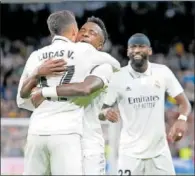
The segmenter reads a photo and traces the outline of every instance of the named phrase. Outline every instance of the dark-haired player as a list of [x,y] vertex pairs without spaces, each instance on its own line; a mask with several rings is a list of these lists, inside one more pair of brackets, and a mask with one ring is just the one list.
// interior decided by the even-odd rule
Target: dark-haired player
[[[98,118],[99,113],[103,104],[103,101],[104,95],[100,95],[99,97],[94,100],[92,104],[85,109],[85,114],[83,124],[84,125],[82,142],[84,159],[84,171],[86,175],[104,175],[105,173],[105,166],[104,143],[105,143],[104,139],[100,122]],[[80,29],[77,36],[77,41],[84,42],[88,43],[95,47],[97,50],[101,50],[103,48],[104,44],[108,38],[107,31],[103,22],[100,18],[93,17],[89,17],[87,21]],[[104,52],[99,53],[104,57],[110,57],[110,55]],[[104,70],[101,71],[104,72]]]

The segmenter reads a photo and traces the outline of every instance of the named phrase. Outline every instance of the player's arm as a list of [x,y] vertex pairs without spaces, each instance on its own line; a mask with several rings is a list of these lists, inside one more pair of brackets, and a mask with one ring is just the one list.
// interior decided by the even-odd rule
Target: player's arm
[[42,76],[46,76],[50,75],[52,76],[60,74],[66,70],[65,66],[66,62],[65,63],[64,59],[59,59],[55,60],[48,60],[44,62],[39,66],[35,69],[34,70],[32,74],[27,78],[24,81],[21,88],[20,93],[20,97],[23,98],[29,98],[29,97],[31,93],[32,89],[36,87],[38,83],[40,77]]
[[191,111],[191,106],[189,101],[186,96],[182,87],[179,82],[175,76],[169,68],[167,68],[166,81],[165,79],[166,85],[166,90],[169,95],[175,99],[179,108],[178,110],[179,112],[179,116],[177,120],[172,127],[168,136],[170,140],[175,141],[180,140],[187,129],[187,124],[186,122],[189,115]]
[[43,97],[49,97],[68,96],[85,96],[90,94],[101,88],[103,88],[106,83],[107,83],[113,72],[112,67],[111,65],[107,64],[102,64],[93,70],[93,72],[88,76],[87,76],[83,82],[76,83],[72,83],[61,85],[54,87],[46,87],[42,89],[42,93]]
[[32,111],[34,110],[34,106],[31,101],[30,99],[23,99],[20,95],[20,91],[21,93],[22,86],[24,82],[28,77],[30,71],[33,66],[35,65],[36,61],[36,55],[37,57],[36,51],[32,53],[28,59],[26,63],[22,74],[19,82],[18,90],[16,100],[16,102],[19,108],[28,109],[26,110]]
[[119,74],[114,74],[108,86],[107,92],[105,96],[104,103],[102,107],[102,109],[99,115],[99,119],[102,120],[106,120],[106,119],[112,122],[117,122],[119,118],[119,113],[118,109],[115,108],[117,104],[117,101],[119,96],[118,87],[117,85],[119,84],[118,75]]

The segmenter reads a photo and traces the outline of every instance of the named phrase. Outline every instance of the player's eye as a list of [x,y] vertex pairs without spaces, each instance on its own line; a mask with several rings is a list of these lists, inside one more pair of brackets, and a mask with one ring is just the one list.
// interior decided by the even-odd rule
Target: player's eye
[[90,29],[90,34],[93,35],[97,35],[97,33],[95,31],[91,30]]
[[131,49],[137,48],[136,47],[136,45],[132,45],[128,48]]

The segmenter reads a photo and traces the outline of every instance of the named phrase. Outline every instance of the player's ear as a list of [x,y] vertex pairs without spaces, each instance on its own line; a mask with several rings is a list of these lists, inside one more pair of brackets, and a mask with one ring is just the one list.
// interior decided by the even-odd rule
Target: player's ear
[[152,48],[150,47],[148,51],[148,55],[151,56],[152,54]]
[[97,50],[101,50],[102,49],[104,44],[102,43],[104,42],[100,42],[97,48]]
[[72,35],[75,39],[75,41],[78,34],[78,28],[76,24],[73,24],[72,27]]

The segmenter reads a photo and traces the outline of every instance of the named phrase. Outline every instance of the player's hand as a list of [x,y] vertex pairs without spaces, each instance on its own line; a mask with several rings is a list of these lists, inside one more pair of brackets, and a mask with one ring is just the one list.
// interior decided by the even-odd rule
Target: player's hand
[[183,120],[177,120],[173,125],[170,130],[170,131],[168,135],[168,140],[172,142],[175,142],[180,140],[183,136],[187,130],[187,122]]
[[105,116],[107,120],[110,120],[108,121],[115,123],[116,121],[117,123],[120,117],[120,114],[118,110],[111,108],[110,108],[106,109],[106,111],[104,113]]
[[64,59],[58,59],[52,60],[54,59],[50,59],[48,60],[47,60],[41,64],[37,70],[37,75],[40,76],[53,76],[62,74],[63,72],[67,70],[67,68],[66,64],[67,64]]
[[42,89],[41,88],[37,88],[37,87],[33,89],[31,93],[31,101],[35,108],[37,108],[45,99],[42,95]]

